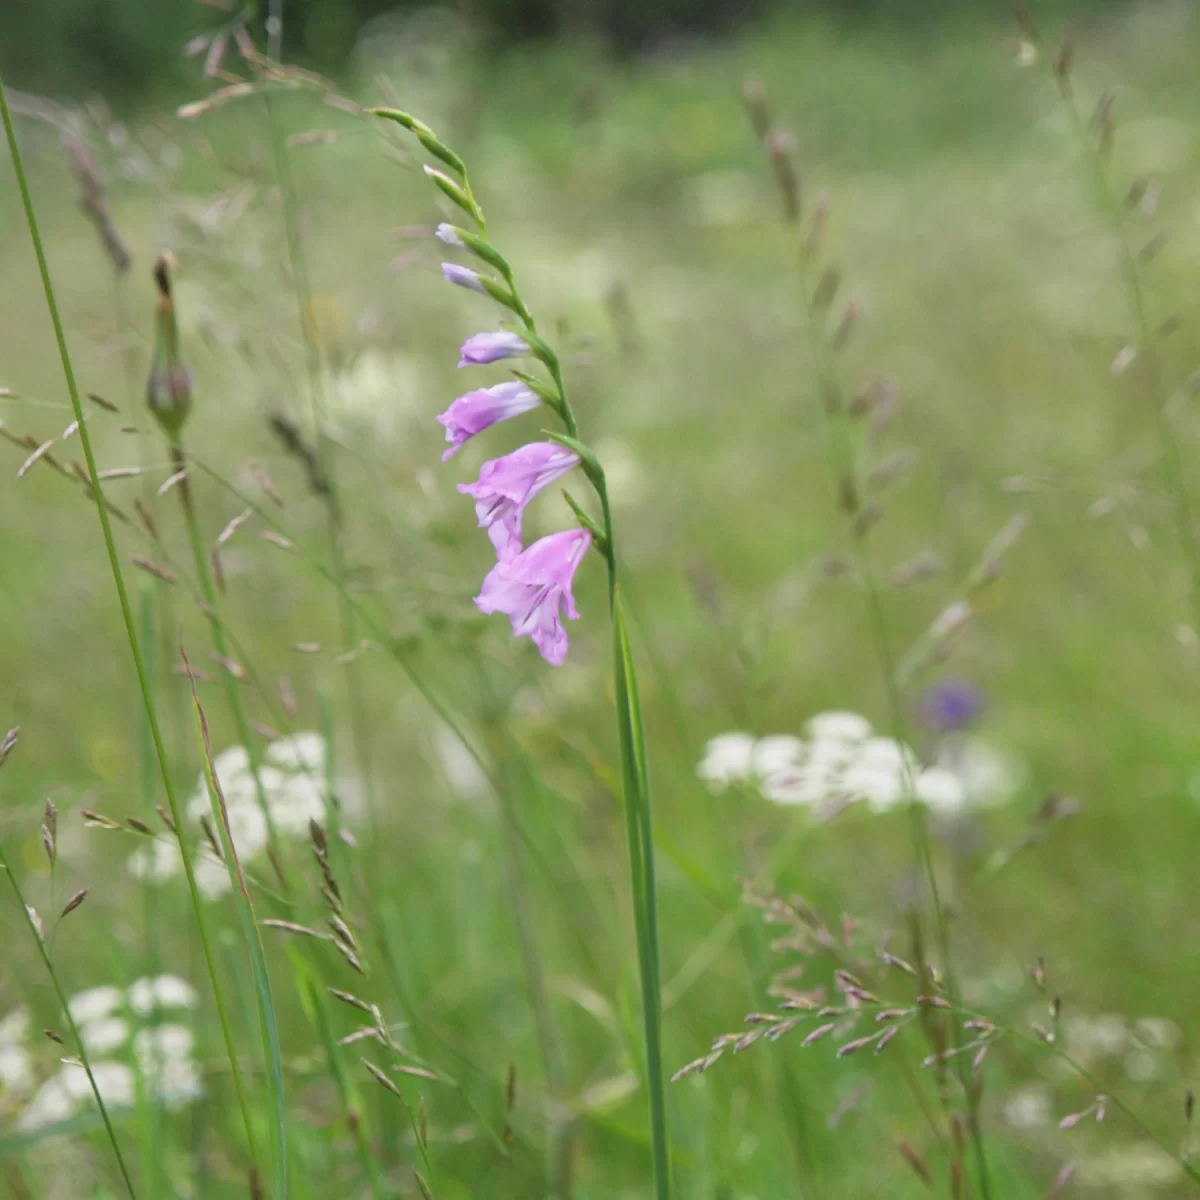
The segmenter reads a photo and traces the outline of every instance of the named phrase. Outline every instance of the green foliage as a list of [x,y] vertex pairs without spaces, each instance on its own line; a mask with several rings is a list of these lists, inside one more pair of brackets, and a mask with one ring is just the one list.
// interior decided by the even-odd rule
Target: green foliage
[[[35,3],[9,3],[0,8],[0,65],[18,88],[84,97],[99,89],[112,98],[149,95],[165,85],[178,86],[185,68],[180,55],[187,40],[217,26],[224,17],[220,6],[178,0],[152,4],[141,0],[39,0]],[[793,17],[799,14],[845,22],[849,28],[878,25],[894,33],[938,36],[938,24],[963,16],[963,6],[951,0],[770,0],[749,5],[742,0],[484,0],[468,7],[487,43],[496,47],[555,37],[596,37],[620,53],[638,53],[669,47],[693,36],[734,34],[778,14]],[[285,7],[285,56],[340,73],[358,38],[412,17],[403,36],[420,40],[423,24],[436,25],[451,12],[421,0],[289,0]],[[1046,15],[1102,13],[1125,4],[1127,0],[1044,0],[1033,8]],[[251,0],[252,27],[261,35],[268,0]],[[1005,20],[1010,6],[998,3],[990,14],[985,4],[969,18],[984,14]]]
[[[314,860],[307,832],[284,842],[285,894],[264,850],[246,864],[265,951],[254,975],[231,898],[202,899],[226,1012],[215,1011],[182,879],[144,887],[125,868],[164,794],[89,501],[69,474],[79,446],[26,242],[0,239],[0,406],[7,477],[0,489],[0,724],[24,729],[0,776],[0,830],[27,903],[57,911],[37,828],[46,794],[60,804],[62,894],[90,888],[54,947],[64,993],[174,970],[204,993],[194,1019],[205,1097],[191,1105],[112,1113],[139,1194],[246,1198],[248,1154],[222,1024],[245,1071],[253,1134],[268,1147],[268,1070],[256,1002],[270,973],[292,1196],[420,1195],[415,1171],[439,1200],[569,1193],[577,1200],[654,1195],[636,931],[649,932],[640,880],[654,791],[663,1062],[668,1075],[782,1001],[770,988],[801,932],[759,918],[802,895],[836,948],[910,956],[911,849],[906,815],[852,806],[827,821],[739,786],[714,794],[695,777],[706,740],[721,732],[796,733],[822,709],[861,711],[885,729],[890,709],[848,551],[789,234],[739,101],[751,68],[794,135],[804,213],[828,198],[825,250],[862,315],[836,351],[847,410],[888,377],[899,403],[876,440],[854,425],[881,510],[867,541],[897,655],[921,647],[904,707],[923,751],[919,686],[952,671],[987,688],[986,731],[1025,765],[1012,802],[958,824],[930,821],[964,1004],[1017,1031],[988,1049],[980,1116],[994,1197],[1040,1200],[1069,1160],[1091,1196],[1187,1195],[1185,1089],[1197,1066],[1188,1038],[1164,1051],[1128,1039],[1194,1028],[1195,660],[1188,583],[1144,380],[1122,352],[1136,332],[1111,235],[1048,72],[1018,68],[1006,26],[961,27],[935,47],[823,23],[779,24],[727,46],[629,70],[563,47],[513,50],[500,75],[395,73],[399,103],[425,115],[472,168],[471,182],[563,378],[612,502],[622,594],[616,654],[639,665],[639,692],[614,687],[604,561],[594,554],[581,574],[569,662],[554,672],[470,604],[491,554],[455,484],[507,445],[508,429],[443,468],[437,411],[485,375],[454,368],[456,345],[501,320],[488,300],[445,287],[426,231],[452,211],[383,123],[332,109],[305,90],[272,95],[293,174],[295,225],[313,286],[298,308],[265,104],[249,95],[188,123],[151,110],[108,157],[107,121],[85,126],[136,263],[115,310],[110,261],[78,210],[58,130],[18,117],[99,471],[145,463],[146,476],[105,478],[116,564],[164,604],[129,620],[153,688],[167,773],[182,803],[201,773],[185,681],[174,671],[181,627],[218,754],[244,738],[217,673],[244,666],[236,692],[262,756],[295,730],[333,731],[327,858]],[[804,1031],[756,1043],[665,1089],[678,1197],[929,1195],[894,1146],[910,1144],[947,1195],[954,1140],[915,1019],[879,1056],[833,1050],[878,1025],[800,1046]],[[1075,94],[1086,115],[1107,85],[1122,84],[1109,166],[1115,197],[1149,177],[1158,201],[1123,209],[1138,253],[1169,228],[1163,253],[1138,259],[1187,493],[1200,486],[1187,381],[1195,366],[1196,16],[1163,8],[1097,27],[1076,48]],[[165,240],[179,257],[178,301],[195,400],[187,431],[200,550],[195,563],[175,491],[155,495],[175,470],[139,394],[153,339],[152,262]],[[99,1119],[17,1131],[20,1104],[1,1092],[0,1158],[17,1194],[119,1195],[119,1168]],[[0,968],[0,1016],[27,1004],[37,1032],[60,1021],[35,941],[15,938]],[[1077,1022],[1116,1015],[1121,1052],[1086,1050]],[[994,537],[1019,513],[1030,523],[997,572],[980,571]],[[573,509],[546,494],[526,517],[536,534],[572,524]],[[312,444],[305,334],[315,344],[322,447]],[[834,958],[817,955],[788,986],[835,988]],[[908,1004],[912,977],[880,966],[868,986]],[[951,642],[929,631],[965,595],[974,613]],[[901,588],[894,573],[928,549],[944,568]],[[1115,1095],[1104,1122],[1056,1128],[1101,1093]],[[0,228],[22,228],[15,189],[1,187]],[[1034,1033],[1059,993],[1063,1011],[1055,1045]],[[905,445],[918,455],[902,479],[881,469]],[[215,551],[223,590],[196,602]],[[43,1074],[66,1052],[39,1041],[32,1056]],[[111,816],[116,829],[85,826],[83,808]],[[206,651],[220,619],[225,665]],[[1045,955],[1045,995],[1025,970]]]

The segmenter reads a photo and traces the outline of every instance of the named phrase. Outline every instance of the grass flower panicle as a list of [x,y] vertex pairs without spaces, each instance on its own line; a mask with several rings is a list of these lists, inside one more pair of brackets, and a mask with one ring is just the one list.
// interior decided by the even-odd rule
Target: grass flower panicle
[[[324,738],[316,732],[302,731],[271,743],[256,774],[246,747],[238,744],[227,748],[214,758],[213,769],[225,799],[230,830],[240,858],[251,862],[270,848],[268,820],[278,834],[295,839],[307,839],[310,822],[326,820],[325,784],[326,754]],[[182,857],[175,839],[158,838],[137,848],[125,863],[130,874],[148,883],[161,884],[183,873]],[[203,898],[212,900],[228,894],[232,886],[227,870],[204,838],[197,838],[196,879]],[[185,809],[193,830],[201,829],[211,810],[206,780],[202,772]],[[266,814],[258,804],[260,786],[266,801]]]

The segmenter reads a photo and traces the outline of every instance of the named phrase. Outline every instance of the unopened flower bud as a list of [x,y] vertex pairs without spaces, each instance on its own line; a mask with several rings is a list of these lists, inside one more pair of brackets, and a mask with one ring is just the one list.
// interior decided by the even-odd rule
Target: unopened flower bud
[[178,333],[171,289],[170,271],[175,262],[169,254],[163,254],[155,265],[154,277],[159,293],[156,322],[156,340],[151,369],[147,381],[147,400],[151,411],[163,430],[172,441],[176,440],[191,410],[192,378],[179,356]]

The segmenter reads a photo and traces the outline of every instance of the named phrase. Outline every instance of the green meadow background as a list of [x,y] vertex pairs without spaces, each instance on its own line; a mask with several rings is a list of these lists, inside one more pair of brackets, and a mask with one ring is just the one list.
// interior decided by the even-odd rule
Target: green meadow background
[[[1061,1132],[1056,1123],[1104,1090],[1118,1096],[1174,1151],[1188,1146],[1185,1106],[1200,1011],[1200,649],[1153,420],[1164,402],[1193,495],[1199,487],[1193,371],[1200,365],[1200,13],[1184,2],[1037,13],[1049,41],[1075,31],[1075,91],[1084,113],[1111,87],[1118,124],[1109,170],[1118,192],[1145,177],[1158,197],[1139,237],[1168,239],[1143,270],[1165,385],[1150,396],[1118,361],[1135,332],[1115,246],[1046,63],[1020,64],[1019,30],[1002,9],[962,4],[919,19],[777,7],[620,51],[555,19],[556,38],[502,38],[505,16],[405,10],[350,37],[334,63],[309,44],[296,51],[364,105],[394,100],[424,118],[468,161],[490,228],[562,356],[583,429],[609,467],[646,713],[657,830],[666,1065],[673,1072],[765,1006],[771,976],[792,961],[741,894],[740,877],[807,899],[834,928],[853,917],[868,944],[904,949],[912,854],[906,814],[848,810],[827,822],[739,787],[712,794],[695,775],[708,738],[729,731],[798,734],[816,712],[849,709],[888,726],[861,586],[830,563],[847,551],[788,228],[742,106],[743,81],[757,78],[794,142],[805,207],[828,199],[827,251],[864,313],[839,358],[850,389],[886,377],[899,400],[879,453],[911,447],[916,465],[886,492],[868,544],[880,574],[928,549],[946,568],[917,586],[884,589],[885,620],[900,651],[956,600],[994,535],[1018,513],[1029,525],[963,629],[905,700],[946,676],[971,680],[989,700],[980,731],[1022,766],[1011,800],[935,836],[961,985],[971,1006],[1026,1034],[1047,1011],[1025,968],[1040,955],[1067,1017],[1165,1018],[1179,1033],[1151,1065],[1097,1056],[1094,1086],[1064,1073],[1037,1040],[1003,1039],[984,1066],[983,1124],[996,1197],[1045,1197],[1064,1163],[1080,1164],[1062,1195],[1184,1197],[1194,1187],[1123,1112]],[[455,1083],[403,1079],[404,1104],[371,1080],[354,1045],[335,1053],[383,1171],[383,1195],[417,1196],[414,1114],[426,1113],[430,1183],[437,1197],[547,1197],[560,1153],[576,1200],[652,1195],[603,571],[597,558],[580,572],[568,663],[554,670],[470,603],[491,559],[457,483],[538,428],[535,417],[485,436],[444,467],[438,412],[477,379],[455,369],[459,342],[496,321],[485,300],[444,285],[430,228],[444,216],[408,144],[307,90],[278,92],[309,272],[353,594],[406,655],[410,674],[375,649],[339,663],[337,595],[311,563],[243,529],[226,547],[224,615],[258,681],[241,685],[252,720],[278,728],[280,675],[295,693],[296,729],[327,730],[356,848],[344,851],[352,914],[376,913],[385,945],[363,936],[368,981],[329,954],[322,982],[375,999],[405,1044]],[[121,410],[89,409],[101,467],[145,466],[156,488],[173,470],[142,404],[153,331],[152,262],[164,246],[178,259],[177,309],[195,399],[188,431],[200,523],[211,540],[244,508],[220,479],[261,498],[257,461],[284,502],[263,501],[293,540],[324,562],[325,510],[267,425],[274,412],[309,420],[305,359],[262,103],[249,96],[184,121],[175,109],[215,86],[175,43],[161,83],[132,92],[122,73],[77,85],[21,43],[11,22],[2,55],[80,385]],[[242,1135],[182,882],[146,890],[123,869],[139,835],[85,827],[79,810],[143,814],[138,698],[93,507],[77,486],[0,442],[0,725],[22,734],[0,777],[0,835],[33,905],[54,912],[39,828],[47,797],[60,809],[56,903],[85,885],[89,898],[56,932],[53,956],[69,992],[167,970],[193,982],[205,1098],[174,1113],[138,1106],[115,1121],[147,1196],[247,1196]],[[916,1036],[879,1056],[835,1058],[833,1042],[760,1044],[669,1090],[678,1196],[733,1200],[927,1195],[895,1145],[904,1139],[932,1164],[935,1194],[950,1195],[945,1159],[905,1075],[938,1100]],[[268,936],[288,1098],[292,1196],[369,1196],[295,943]],[[0,163],[0,421],[15,436],[58,437],[72,418],[8,159]],[[187,538],[171,494],[149,500],[162,547],[118,524],[118,547],[135,597],[157,594],[156,684],[179,789],[193,791],[201,763],[175,645],[215,677],[205,621],[188,594],[137,571],[134,554],[188,576]],[[50,1135],[19,1131],[20,1102],[0,1089],[0,1173],[14,1197],[117,1197],[110,1149],[90,1116]],[[91,143],[134,266],[120,283],[77,203],[61,123]],[[61,1023],[32,939],[4,896],[0,1012],[27,1005],[36,1030]],[[263,1096],[253,995],[232,904],[210,906],[253,1097]],[[521,937],[534,940],[555,1028],[562,1087],[548,1087]],[[429,706],[428,693],[506,769],[500,798]],[[1051,795],[1078,800],[1079,813],[1000,866]],[[350,693],[360,696],[377,821],[364,817],[363,763],[351,735]],[[218,685],[199,684],[217,751],[237,741]],[[547,494],[529,512],[537,534],[568,524],[566,504]],[[314,908],[320,877],[302,840],[289,856]],[[131,516],[143,479],[114,478],[106,495]],[[263,860],[260,913],[284,917]],[[33,1051],[41,1072],[66,1052],[44,1038]],[[334,1006],[334,1033],[350,1033],[356,1013]],[[829,965],[814,961],[802,986],[829,982]],[[195,9],[183,38],[221,15]]]

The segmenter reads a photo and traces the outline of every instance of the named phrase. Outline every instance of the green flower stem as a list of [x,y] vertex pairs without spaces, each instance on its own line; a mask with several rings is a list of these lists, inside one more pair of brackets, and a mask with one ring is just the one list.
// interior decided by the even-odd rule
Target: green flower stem
[[[601,504],[605,545],[599,547],[607,561],[609,598],[614,640],[614,673],[627,835],[639,962],[654,1168],[657,1200],[668,1200],[670,1193],[670,1165],[661,1041],[661,996],[654,839],[643,725],[634,666],[617,577],[617,558],[611,511],[603,468],[598,465],[587,473]],[[569,437],[578,440],[578,425],[567,393],[558,356],[539,339],[533,315],[520,295],[511,267],[486,240],[486,220],[475,198],[465,167],[459,168],[463,191],[489,263],[495,258],[511,299],[509,306],[541,349],[539,353],[557,392],[557,409]],[[409,125],[429,147],[415,121]],[[432,131],[423,131],[436,141]]]
[[[670,1193],[669,1145],[661,1041],[661,979],[653,825],[642,718],[635,671],[618,582],[616,545],[606,479],[602,467],[589,477],[600,501],[605,544],[601,548],[607,563],[609,600],[614,642],[614,674],[627,836],[640,975],[654,1168],[657,1200],[668,1200]],[[558,355],[547,348],[544,361],[558,395],[558,410],[568,436],[578,439],[578,425],[567,392]],[[534,318],[521,297],[512,271],[506,267],[501,272],[512,296],[514,309],[529,334],[538,337]],[[474,213],[481,239],[486,236],[486,226],[477,204]],[[463,171],[464,189],[474,204],[473,195]]]
[[[67,1024],[76,1053],[86,1073],[110,1143],[112,1147],[126,1189],[131,1200],[136,1200],[136,1192],[107,1108],[95,1079],[87,1052],[44,939],[36,924],[30,908],[26,904],[16,875],[2,845],[0,845],[0,869],[8,878],[15,897],[35,942],[59,1004],[62,1015]],[[3,103],[3,91],[0,83],[0,103]],[[7,126],[7,107],[4,111]]]
[[170,771],[169,762],[157,716],[150,678],[143,658],[134,617],[121,569],[110,518],[103,494],[87,422],[83,409],[31,196],[3,84],[0,77],[0,111],[55,336],[63,372],[82,447],[110,567],[155,752],[178,843],[220,1021],[246,1135],[251,1164],[257,1161],[253,1128],[245,1090],[203,906],[196,883],[191,850]]

